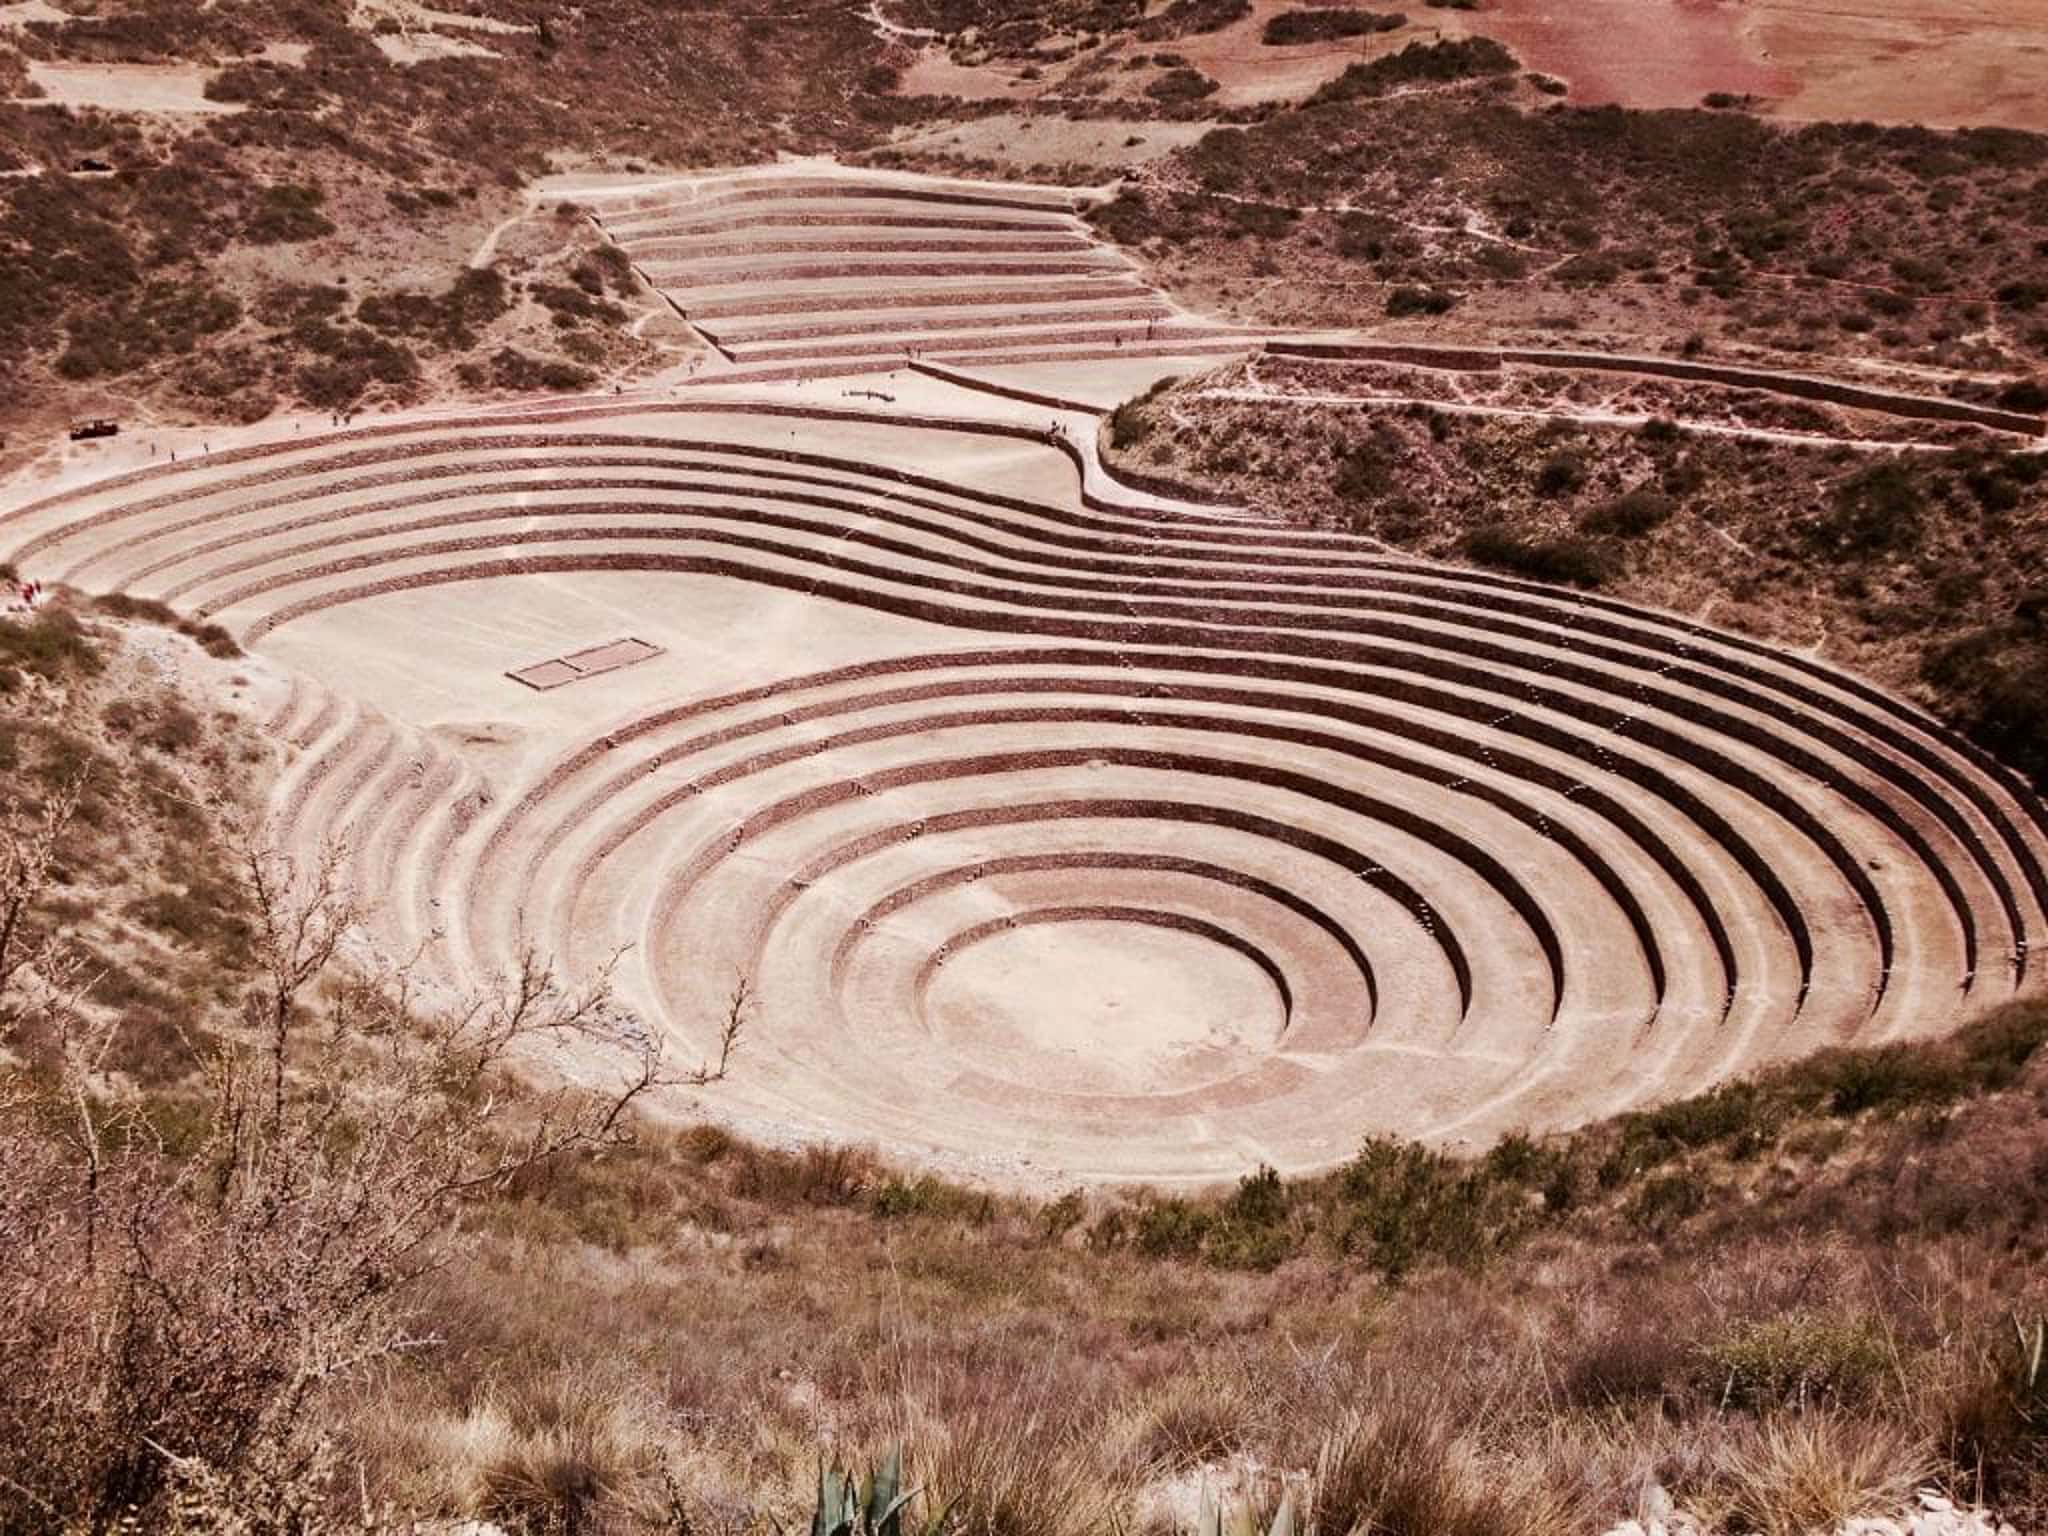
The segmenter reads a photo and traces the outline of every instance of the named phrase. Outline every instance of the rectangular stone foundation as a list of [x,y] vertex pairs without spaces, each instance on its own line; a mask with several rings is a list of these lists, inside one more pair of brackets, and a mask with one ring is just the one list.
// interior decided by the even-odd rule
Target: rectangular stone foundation
[[663,653],[660,647],[636,638],[629,637],[584,649],[507,672],[509,678],[537,691],[545,691],[643,661]]

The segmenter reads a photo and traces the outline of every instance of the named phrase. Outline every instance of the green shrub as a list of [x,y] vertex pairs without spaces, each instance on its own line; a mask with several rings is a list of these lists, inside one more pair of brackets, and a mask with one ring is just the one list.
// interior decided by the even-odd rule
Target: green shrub
[[1921,676],[1941,694],[1945,711],[1970,737],[2048,789],[2048,692],[2039,683],[2048,672],[2048,631],[2021,614],[2011,620],[1987,625],[1931,650],[1921,664]]
[[124,374],[164,357],[190,353],[203,338],[228,330],[242,318],[239,300],[201,279],[183,283],[162,279],[151,281],[113,306],[76,309],[65,317],[66,345],[56,362],[57,372],[69,379],[80,380]]
[[1466,539],[1466,554],[1473,562],[1542,581],[1593,589],[1603,584],[1612,573],[1612,560],[1596,543],[1580,538],[1524,538],[1502,524],[1489,524],[1473,531]]
[[[502,274],[495,267],[468,268],[441,293],[400,292],[367,296],[357,307],[357,319],[380,333],[430,341],[449,351],[463,351],[475,345],[477,332],[510,309],[511,300]],[[550,292],[572,296],[566,301],[583,313],[617,312],[617,306],[596,303],[575,288],[551,288]]]
[[983,1220],[992,1212],[989,1197],[926,1175],[914,1177],[891,1176],[878,1183],[870,1197],[870,1208],[876,1216],[884,1218],[923,1217]]
[[1133,1241],[1139,1252],[1149,1257],[1195,1257],[1211,1229],[1213,1218],[1209,1210],[1179,1198],[1170,1198],[1142,1206],[1135,1215]]
[[2013,1003],[1967,1025],[1950,1043],[1961,1059],[1962,1069],[1956,1081],[1961,1085],[1979,1091],[2001,1091],[2012,1086],[2026,1066],[2048,1043],[2048,1002],[2035,1000]]
[[533,299],[551,311],[558,323],[585,320],[607,325],[623,324],[628,312],[618,304],[593,296],[580,284],[533,283],[528,290]]
[[1393,289],[1385,301],[1385,311],[1390,317],[1399,318],[1420,314],[1434,316],[1448,313],[1458,302],[1457,296],[1439,288],[1402,285]]
[[1139,40],[1152,41],[1214,32],[1239,21],[1251,12],[1251,0],[1171,0],[1164,10],[1140,23],[1135,30]]
[[1359,1256],[1386,1279],[1397,1282],[1427,1260],[1462,1266],[1476,1265],[1522,1232],[1532,1217],[1531,1208],[1513,1191],[1464,1161],[1422,1145],[1389,1138],[1372,1138],[1336,1178],[1333,1236],[1342,1251]]
[[1475,37],[1427,44],[1413,42],[1399,52],[1367,62],[1349,65],[1340,75],[1317,90],[1306,103],[1309,107],[1383,96],[1399,88],[1413,84],[1444,83],[1514,72],[1520,65],[1511,52],[1490,38]]
[[1696,1358],[1701,1387],[1731,1406],[1758,1409],[1786,1406],[1804,1408],[1865,1398],[1887,1377],[1892,1353],[1883,1330],[1869,1318],[1828,1316],[1796,1311],[1782,1315],[1741,1321],[1699,1344]]
[[1996,397],[1996,402],[2001,408],[2021,412],[2048,412],[2048,376],[2041,376],[2017,381],[2005,387]]
[[1547,498],[1555,497],[1578,489],[1586,482],[1587,466],[1582,454],[1567,450],[1550,455],[1539,468],[1534,485],[1537,494]]
[[1119,449],[1134,447],[1149,438],[1156,425],[1145,407],[1179,382],[1179,375],[1169,375],[1158,380],[1140,395],[1119,405],[1111,415],[1109,425],[1112,446]]
[[1131,448],[1145,441],[1153,432],[1153,423],[1139,402],[1125,401],[1112,412],[1109,421],[1111,446],[1118,449]]
[[245,218],[241,237],[253,244],[298,243],[334,234],[336,226],[318,211],[326,198],[319,185],[284,183],[261,188]]
[[67,608],[46,605],[27,621],[0,620],[0,666],[56,683],[72,675],[91,676],[100,673],[104,664],[83,623]]
[[1829,508],[1809,529],[1809,542],[1824,555],[1841,561],[1909,551],[1919,543],[1927,498],[1914,469],[1898,459],[1886,459],[1859,471],[1836,489]]
[[128,910],[129,915],[165,936],[192,947],[215,953],[245,953],[251,935],[246,892],[240,883],[199,874],[180,886],[167,887],[137,900]]
[[460,372],[465,381],[474,385],[486,383],[500,390],[523,392],[557,391],[562,392],[588,389],[597,378],[590,369],[566,362],[535,358],[514,348],[506,347],[493,354],[486,370],[468,364]]
[[1658,490],[1645,486],[1631,490],[1590,510],[1580,520],[1580,530],[1591,535],[1630,538],[1641,537],[1668,522],[1677,508],[1673,499]]
[[1555,275],[1558,280],[1569,285],[1594,287],[1607,285],[1619,278],[1623,270],[1620,259],[1613,253],[1605,251],[1589,251],[1573,256],[1555,269]]
[[1348,446],[1339,459],[1332,484],[1336,494],[1346,502],[1362,503],[1375,501],[1385,496],[1393,487],[1393,473],[1398,443],[1379,433]]
[[1893,1112],[1910,1107],[1950,1101],[1962,1090],[1959,1066],[1938,1053],[1903,1043],[1860,1050],[1824,1051],[1789,1070],[1787,1084],[1796,1102],[1841,1118],[1875,1110]]
[[1692,1169],[1683,1169],[1656,1176],[1643,1183],[1626,1207],[1626,1216],[1633,1225],[1648,1236],[1664,1237],[1705,1208],[1708,1197],[1708,1186],[1703,1176]]
[[1152,99],[1167,103],[1190,102],[1209,96],[1219,89],[1218,82],[1195,69],[1180,67],[1169,70],[1147,85],[1144,93]]
[[1397,13],[1323,9],[1279,13],[1269,18],[1262,33],[1262,42],[1274,46],[1295,46],[1325,42],[1395,30],[1407,24],[1407,16]]

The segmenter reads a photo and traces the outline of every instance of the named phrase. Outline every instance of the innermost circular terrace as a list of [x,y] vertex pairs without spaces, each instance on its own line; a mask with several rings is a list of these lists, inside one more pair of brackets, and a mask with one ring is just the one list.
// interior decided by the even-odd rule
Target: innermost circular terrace
[[1029,1088],[1122,1094],[1182,1091],[1242,1069],[1271,1052],[1286,1028],[1287,1005],[1281,988],[1250,947],[1231,944],[1205,924],[1178,926],[1161,921],[1171,914],[1088,916],[996,927],[957,946],[932,976],[924,1001],[925,1024],[989,1075]]

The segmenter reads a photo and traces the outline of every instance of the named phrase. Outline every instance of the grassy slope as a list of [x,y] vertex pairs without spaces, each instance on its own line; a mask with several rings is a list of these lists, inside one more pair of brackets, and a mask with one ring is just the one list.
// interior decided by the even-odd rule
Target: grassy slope
[[[1394,1456],[1408,1471],[1350,1469],[1368,1491],[1325,1487],[1325,1529],[1341,1529],[1345,1496],[1372,1506],[1388,1530],[1595,1531],[1632,1512],[1652,1481],[1706,1517],[1749,1529],[1795,1499],[1789,1473],[1764,1471],[1794,1428],[1827,1477],[1875,1449],[1889,1478],[1930,1477],[2024,1515],[2048,1495],[2040,1436],[2014,1416],[2006,1313],[2042,1308],[2042,1174],[2048,1171],[2048,1082],[2038,1055],[2048,1011],[2035,1005],[2003,1015],[1948,1047],[1834,1055],[1728,1091],[1540,1145],[1515,1139],[1474,1162],[1378,1143],[1335,1176],[1293,1185],[1253,1175],[1231,1194],[1190,1202],[1129,1193],[1030,1206],[902,1179],[855,1153],[765,1153],[706,1130],[652,1138],[637,1155],[566,1172],[492,1214],[476,1249],[429,1305],[450,1346],[364,1408],[355,1443],[414,1497],[455,1502],[516,1480],[511,1468],[595,1463],[628,1501],[673,1467],[697,1510],[722,1520],[797,1516],[815,1443],[869,1449],[907,1428],[933,1482],[1000,1530],[1095,1530],[1106,1507],[1144,1514],[1190,1468],[1308,1471],[1350,1413],[1375,1404],[1356,1457]],[[573,1452],[546,1440],[545,1425],[568,1413],[600,1427]],[[1032,1484],[1041,1477],[1067,1491],[1041,1509]]]
[[[0,796],[11,814],[34,816],[47,800],[77,787],[79,809],[57,851],[57,879],[39,922],[63,931],[83,955],[87,1010],[123,1020],[103,1066],[138,1091],[175,1093],[192,1079],[215,1030],[224,1025],[247,980],[248,913],[235,866],[235,842],[250,835],[251,789],[269,752],[237,716],[212,708],[207,699],[234,674],[234,645],[217,629],[179,630],[168,614],[118,598],[101,607],[48,606],[31,622],[0,621]],[[180,691],[177,683],[208,676],[207,692]]]

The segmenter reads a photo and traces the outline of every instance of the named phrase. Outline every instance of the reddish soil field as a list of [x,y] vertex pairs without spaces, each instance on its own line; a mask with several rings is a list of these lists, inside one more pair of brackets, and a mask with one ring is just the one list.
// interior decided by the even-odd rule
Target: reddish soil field
[[1775,114],[1802,119],[1856,119],[1935,126],[1994,125],[2048,132],[2048,11],[2032,0],[1758,0],[1493,0],[1488,9],[1466,19],[1471,30],[1500,38],[1532,68],[1567,80],[1572,101],[1646,108],[1696,105],[1710,91],[1765,97]]
[[1696,105],[1706,93],[1716,91],[1774,97],[1786,94],[1796,84],[1791,76],[1770,66],[1745,34],[1755,15],[1753,8],[1724,0],[1498,0],[1492,9],[1473,18],[1473,29],[1495,36],[1512,48],[1530,67],[1568,81],[1573,101],[1647,108]]

